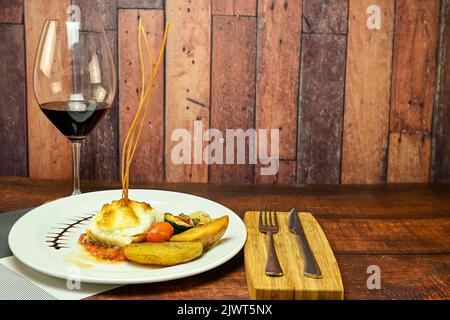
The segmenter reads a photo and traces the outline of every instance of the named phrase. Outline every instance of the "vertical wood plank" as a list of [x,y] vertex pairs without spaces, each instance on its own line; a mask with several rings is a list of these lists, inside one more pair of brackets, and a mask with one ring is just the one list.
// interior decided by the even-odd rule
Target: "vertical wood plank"
[[256,14],[257,0],[212,0],[212,15],[236,15],[255,16]]
[[76,5],[80,7],[81,25],[83,29],[88,29],[94,26],[99,26],[106,30],[117,30],[117,0],[72,0],[72,4]]
[[[138,47],[138,20],[140,15],[148,36],[155,61],[161,47],[164,31],[164,14],[162,10],[150,10],[120,9],[119,14],[119,48],[120,108],[120,154],[128,131],[134,118],[140,98],[141,90],[141,72]],[[153,89],[149,113],[132,163],[130,181],[153,181],[157,182],[163,180],[164,170],[163,162],[164,154],[163,148],[164,144],[164,64],[161,64]],[[146,72],[146,79],[150,79],[150,72],[147,63]],[[143,58],[148,61],[145,53]]]
[[390,183],[425,183],[429,181],[430,163],[429,151],[431,147],[431,139],[429,135],[424,134],[392,133],[389,138],[388,181]]
[[[280,160],[279,165],[279,172],[275,175],[265,175],[257,174],[255,178],[255,183],[258,184],[296,184],[296,174],[297,166],[296,161],[284,160]],[[256,173],[260,173],[259,172],[262,166],[261,164],[256,164]]]
[[302,39],[301,77],[299,105],[299,124],[298,153],[297,161],[298,169],[297,182],[302,183],[327,184],[338,184],[340,180],[342,134],[342,123],[344,100],[346,35],[316,34],[303,34]]
[[[80,173],[82,179],[91,180],[118,180],[119,172],[118,166],[119,162],[119,155],[118,144],[119,130],[118,119],[119,121],[118,100],[119,90],[117,90],[116,98],[107,114],[86,138],[82,143]],[[118,74],[117,54],[118,50],[117,39],[117,31],[107,29],[106,34],[109,41],[108,43],[112,53],[116,68],[116,73]]]
[[[346,184],[363,184],[384,183],[386,179],[389,115],[391,91],[391,85],[394,18],[394,0],[351,0],[349,11],[349,26],[347,60],[345,106],[344,121],[341,183]],[[370,16],[366,10],[371,4],[380,7],[381,17],[381,29],[369,29],[366,24]]]
[[23,176],[27,176],[27,146],[26,103],[24,39],[24,27],[21,25],[4,25],[0,24],[0,64],[0,91],[2,94],[0,101],[0,144],[2,147],[0,149],[0,175]]
[[393,85],[392,94],[391,123],[391,131],[399,132],[406,131],[422,131],[429,132],[431,128],[432,112],[435,93],[436,63],[440,5],[440,0],[397,0],[396,5],[396,27],[394,43]]
[[54,179],[70,179],[72,175],[72,158],[70,142],[52,125],[39,108],[34,97],[33,84],[33,65],[41,31],[46,18],[51,18],[66,19],[67,15],[66,11],[69,4],[68,0],[54,2],[49,0],[25,1],[25,22],[26,44],[26,59],[27,89],[28,144],[29,172],[30,177]]
[[439,93],[437,102],[435,107],[433,133],[432,160],[432,178],[433,182],[446,183],[450,183],[450,93],[450,0],[444,0],[443,6],[441,26],[441,39],[440,50],[438,88]]
[[126,8],[145,9],[163,9],[164,7],[164,0],[118,0],[118,8]]
[[[203,131],[209,128],[210,82],[211,23],[211,5],[210,0],[197,0],[190,3],[173,0],[166,0],[166,17],[171,25],[167,43],[166,62],[166,76],[168,80],[166,87],[166,125],[165,164],[167,181],[174,182],[190,181],[195,182],[206,182],[208,178],[208,166],[204,163],[194,164],[194,120],[202,120]],[[191,158],[191,164],[175,164],[171,158],[172,148],[180,142],[171,140],[173,130],[182,128],[187,129],[191,136],[192,153]]]
[[[286,160],[296,160],[298,86],[301,31],[301,1],[284,1],[260,0],[258,4],[257,77],[256,116],[256,129],[280,129],[279,146],[280,158]],[[259,169],[254,173],[259,176]]]
[[[215,16],[213,20],[212,76],[211,105],[211,127],[218,129],[225,134],[227,128],[247,130],[254,127],[255,81],[256,51],[256,19],[251,17]],[[216,182],[253,183],[253,165],[248,164],[248,149],[246,149],[246,164],[226,164],[210,166],[210,182]],[[223,145],[225,152],[227,141]]]
[[15,23],[19,24],[23,23],[23,0],[0,0],[0,23]]
[[[438,33],[440,6],[440,0],[432,0],[428,1],[422,0],[397,0],[396,5],[396,25],[394,39],[394,49],[392,101],[390,117],[390,130],[394,137],[389,141],[400,141],[403,146],[399,147],[395,144],[389,146],[388,182],[405,182],[405,178],[409,175],[409,182],[427,182],[429,167],[425,166],[423,159],[431,157],[431,144],[422,143],[423,137],[429,135],[431,131],[432,113],[435,95]],[[394,138],[400,133],[416,134],[415,138],[401,139]],[[419,150],[424,153],[420,157],[414,158],[409,156],[409,150]],[[391,149],[393,154],[400,152],[398,156],[391,155]],[[414,166],[417,170],[408,170]]]
[[256,16],[257,2],[257,0],[234,0],[234,15],[235,15]]
[[349,0],[331,0],[327,1],[307,0],[303,0],[303,33],[322,33],[343,34],[347,34],[348,4]]
[[212,2],[212,14],[215,15],[233,15],[234,13],[234,0],[211,0]]

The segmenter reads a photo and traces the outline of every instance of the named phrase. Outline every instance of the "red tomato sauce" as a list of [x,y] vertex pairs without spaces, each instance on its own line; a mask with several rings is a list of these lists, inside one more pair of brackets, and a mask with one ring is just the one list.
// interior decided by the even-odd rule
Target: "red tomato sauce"
[[98,245],[90,242],[87,238],[86,234],[81,234],[79,239],[79,243],[83,246],[86,251],[97,258],[110,261],[119,262],[125,261],[127,260],[124,254],[123,248],[119,247],[107,247]]

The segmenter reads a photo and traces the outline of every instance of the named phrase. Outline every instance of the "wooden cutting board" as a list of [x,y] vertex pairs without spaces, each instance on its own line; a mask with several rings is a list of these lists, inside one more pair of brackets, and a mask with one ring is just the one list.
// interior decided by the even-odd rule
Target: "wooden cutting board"
[[248,234],[244,250],[245,260],[245,269],[248,288],[252,299],[279,299],[290,300],[343,299],[344,291],[340,270],[332,250],[324,233],[316,219],[309,213],[299,213],[304,230],[323,275],[323,279],[313,279],[303,276],[303,263],[298,246],[296,236],[289,231],[287,224],[288,213],[284,212],[278,213],[279,232],[274,237],[276,250],[285,276],[279,277],[270,277],[265,275],[265,268],[267,253],[267,236],[258,231],[258,218],[259,212],[250,211],[245,213],[244,220]]

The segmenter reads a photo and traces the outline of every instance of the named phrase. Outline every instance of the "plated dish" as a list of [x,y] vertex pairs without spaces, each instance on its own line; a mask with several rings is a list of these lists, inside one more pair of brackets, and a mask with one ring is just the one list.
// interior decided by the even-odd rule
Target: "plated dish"
[[130,261],[146,265],[170,266],[191,261],[201,256],[204,251],[217,243],[224,234],[228,226],[229,218],[225,215],[216,219],[212,218],[205,211],[194,211],[189,215],[183,214],[175,215],[169,212],[163,213],[154,208],[149,203],[132,200],[116,200],[103,206],[92,218],[86,232],[80,235],[79,242],[84,251],[100,261],[117,262]]
[[[99,221],[105,222],[107,230],[113,225],[117,226],[125,222],[119,219],[107,222],[102,220],[100,213],[104,204],[111,203],[111,199],[120,198],[122,190],[109,190],[82,194],[75,197],[62,198],[34,209],[18,220],[11,230],[9,237],[9,245],[14,255],[25,264],[37,270],[50,275],[67,279],[73,277],[74,269],[81,282],[120,284],[157,282],[176,279],[204,272],[220,265],[232,258],[242,249],[246,239],[246,229],[241,219],[229,209],[211,200],[187,194],[158,190],[130,190],[130,197],[136,201],[151,204],[151,209],[144,206],[140,215],[153,213],[156,217],[139,220],[139,225],[122,229],[119,236],[112,236],[115,231],[110,232],[97,230]],[[142,221],[153,220],[151,227],[165,221],[164,213],[170,213],[178,219],[183,211],[191,219],[201,219],[196,216],[207,212],[211,222],[194,225],[182,226],[168,241],[156,242],[146,242],[149,232],[145,232],[145,241],[140,230],[150,230]],[[112,249],[122,248],[125,259],[120,259],[95,256],[92,251],[87,250],[81,240],[88,230],[110,244],[96,246]],[[224,220],[228,220],[228,225],[221,236],[223,228]],[[133,242],[135,235],[140,235],[141,239]],[[213,225],[216,231],[210,231]]]

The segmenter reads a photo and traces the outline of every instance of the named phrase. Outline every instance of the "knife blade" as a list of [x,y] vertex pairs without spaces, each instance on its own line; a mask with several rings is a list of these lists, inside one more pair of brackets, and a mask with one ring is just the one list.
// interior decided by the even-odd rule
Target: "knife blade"
[[312,252],[308,240],[305,235],[304,230],[297,212],[294,207],[290,212],[288,216],[288,227],[291,232],[297,235],[298,246],[302,257],[304,262],[304,266],[303,271],[304,276],[312,278],[322,278],[322,273]]

